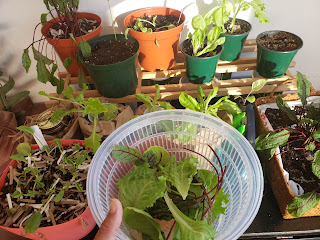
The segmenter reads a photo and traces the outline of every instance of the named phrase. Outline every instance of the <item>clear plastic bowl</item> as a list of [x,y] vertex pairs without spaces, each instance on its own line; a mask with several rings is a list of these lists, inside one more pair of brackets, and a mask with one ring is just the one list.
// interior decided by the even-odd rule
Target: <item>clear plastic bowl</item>
[[[223,187],[225,188],[225,193],[229,194],[229,203],[226,210],[226,215],[220,215],[214,227],[218,232],[215,239],[237,239],[251,224],[259,209],[263,193],[263,175],[259,160],[254,150],[250,144],[236,129],[219,119],[205,114],[186,110],[167,110],[150,113],[136,118],[123,125],[113,132],[101,145],[94,157],[89,170],[87,182],[87,193],[89,206],[96,222],[100,226],[108,213],[110,199],[119,197],[119,192],[116,184],[117,180],[128,173],[134,164],[116,162],[111,156],[111,152],[115,144],[126,145],[138,148],[142,151],[153,145],[163,146],[171,154],[175,154],[178,158],[187,154],[193,154],[185,151],[183,147],[194,150],[206,156],[218,167],[218,162],[209,148],[208,144],[212,146],[220,158],[223,165],[228,166],[224,179]],[[130,239],[130,232],[123,222],[118,233],[117,239]],[[211,169],[210,165],[204,160],[195,155],[199,160],[200,169]]]

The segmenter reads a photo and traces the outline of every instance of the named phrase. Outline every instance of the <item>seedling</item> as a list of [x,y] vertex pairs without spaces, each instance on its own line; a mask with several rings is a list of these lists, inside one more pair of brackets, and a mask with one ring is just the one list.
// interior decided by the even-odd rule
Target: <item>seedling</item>
[[[266,151],[270,159],[275,156],[276,148],[283,146],[288,146],[288,151],[278,153],[282,154],[289,151],[311,151],[314,156],[312,163],[312,173],[318,178],[320,178],[320,107],[317,108],[311,104],[307,106],[307,97],[310,93],[310,82],[299,72],[297,72],[297,81],[298,93],[304,109],[306,110],[306,114],[299,117],[291,110],[288,104],[279,96],[277,97],[276,102],[279,109],[286,114],[291,121],[295,122],[296,126],[283,128],[264,132],[256,139],[256,145],[255,149],[258,151]],[[316,192],[320,189],[316,189],[312,192],[306,193],[300,196],[294,197],[292,201],[288,204],[287,209],[290,214],[295,217],[303,216],[307,211],[315,207],[319,202],[319,193]],[[290,144],[300,142],[302,147],[297,147]]]
[[160,98],[160,88],[158,84],[155,85],[156,90],[156,94],[154,98],[151,98],[149,95],[140,93],[139,94],[135,94],[136,98],[141,101],[145,104],[148,110],[148,112],[152,112],[158,110],[159,108],[166,109],[172,109],[172,105],[170,103],[166,102],[158,101]]
[[252,83],[252,86],[250,91],[246,97],[244,98],[241,96],[235,96],[235,98],[233,99],[241,98],[243,106],[244,105],[245,105],[247,101],[251,103],[255,102],[256,99],[254,95],[250,95],[254,92],[256,92],[260,90],[264,87],[267,82],[267,80],[265,79],[258,79]]

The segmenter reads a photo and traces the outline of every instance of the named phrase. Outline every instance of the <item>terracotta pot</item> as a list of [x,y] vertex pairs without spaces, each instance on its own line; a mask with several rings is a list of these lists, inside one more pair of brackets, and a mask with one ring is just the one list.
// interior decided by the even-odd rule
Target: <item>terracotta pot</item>
[[174,9],[163,7],[154,7],[152,8],[148,8],[142,9],[135,11],[127,16],[124,21],[125,27],[129,27],[132,22],[138,18],[143,16],[160,15],[171,15],[179,17],[181,13],[181,20],[184,22],[177,27],[172,29],[164,31],[151,33],[134,31],[130,29],[129,34],[139,41],[140,47],[139,60],[141,65],[145,70],[149,71],[162,70],[166,70],[171,68],[175,65],[177,53],[177,48],[181,31],[182,31],[184,25],[185,17],[180,11]]
[[[68,57],[72,58],[74,60],[73,63],[67,70],[72,76],[78,76],[79,65],[77,62],[76,54],[78,50],[79,49],[71,39],[54,39],[46,37],[46,39],[53,47],[59,56],[62,62]],[[99,27],[87,34],[80,37],[75,38],[78,43],[79,43],[82,38],[87,41],[100,35],[101,31],[101,19],[98,15],[90,13],[77,13],[78,18],[86,18],[91,20],[95,20],[99,22]],[[42,27],[41,32],[43,36],[46,36],[49,30],[58,20],[60,19],[56,18],[49,21]],[[82,67],[85,71],[86,73],[86,68]]]
[[[31,234],[25,235],[25,230],[22,228],[12,228],[8,227],[0,226],[1,228],[18,235],[26,237],[32,239],[38,239],[57,240],[55,239],[63,240],[80,239],[89,234],[95,226],[96,224],[90,211],[89,206],[80,216],[70,221],[60,224],[53,226],[45,227],[41,227],[37,229],[35,233]],[[9,171],[9,166],[15,167],[17,160],[12,160],[2,175],[0,179],[0,190],[4,185],[6,176]],[[85,142],[82,140],[61,140],[63,146],[69,146],[75,144],[82,144]],[[89,224],[84,230],[81,223],[82,219]],[[39,145],[35,144],[31,145],[31,149],[37,149]],[[49,141],[48,144],[53,144],[53,141]]]

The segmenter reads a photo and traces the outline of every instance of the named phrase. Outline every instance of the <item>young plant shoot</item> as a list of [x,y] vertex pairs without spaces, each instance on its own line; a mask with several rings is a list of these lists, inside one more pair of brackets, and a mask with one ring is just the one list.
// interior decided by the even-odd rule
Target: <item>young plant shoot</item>
[[[266,131],[256,138],[256,145],[255,149],[258,151],[266,151],[270,159],[275,156],[276,148],[281,147],[286,147],[287,150],[279,153],[279,154],[283,154],[287,152],[298,151],[303,151],[304,153],[311,152],[314,158],[313,159],[311,169],[314,175],[319,179],[320,177],[320,108],[313,105],[307,105],[307,98],[310,93],[310,82],[298,71],[297,78],[298,94],[302,103],[302,107],[306,112],[300,116],[297,116],[295,112],[289,107],[288,103],[279,96],[277,97],[276,102],[277,106],[283,113],[287,115],[290,120],[295,123],[295,125],[270,131]],[[307,211],[317,206],[319,202],[320,195],[319,194],[319,187],[312,192],[308,192],[304,194],[293,198],[291,202],[288,204],[287,209],[290,214],[295,217],[303,216]],[[300,143],[298,145],[294,143]]]
[[[175,155],[170,155],[163,147],[157,146],[153,146],[142,152],[135,148],[132,148],[125,145],[115,145],[112,154],[113,158],[123,163],[135,162],[132,171],[125,176],[118,180],[118,184],[120,193],[120,199],[124,208],[123,217],[124,222],[131,228],[141,232],[145,239],[169,239],[172,234],[174,239],[206,240],[214,238],[216,232],[213,228],[214,221],[218,218],[220,214],[224,214],[228,203],[228,195],[224,193],[223,181],[226,170],[226,166],[222,166],[220,159],[211,146],[208,146],[219,162],[219,168],[214,165],[208,158],[204,159],[211,165],[211,170],[198,169],[198,159],[192,156],[186,157],[177,162]],[[160,224],[155,220],[164,220],[168,221],[174,219],[171,229],[166,236],[161,230]],[[185,148],[186,151],[195,156],[203,156],[195,151]]]

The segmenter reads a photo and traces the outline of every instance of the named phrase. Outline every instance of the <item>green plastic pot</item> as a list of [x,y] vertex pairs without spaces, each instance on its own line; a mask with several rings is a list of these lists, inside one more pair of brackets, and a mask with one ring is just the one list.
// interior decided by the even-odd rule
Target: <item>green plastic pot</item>
[[303,46],[303,42],[301,38],[294,34],[286,32],[296,37],[301,40],[301,45],[298,49],[291,51],[284,52],[274,51],[266,48],[262,46],[258,43],[258,40],[263,37],[268,35],[271,36],[281,32],[277,30],[267,31],[262,33],[258,35],[256,39],[257,45],[257,71],[259,75],[265,78],[278,78],[283,76],[286,72],[291,62],[298,51]]
[[223,45],[217,46],[218,52],[215,56],[207,57],[196,57],[189,55],[188,54],[184,52],[184,48],[192,43],[190,39],[185,39],[181,44],[181,50],[185,57],[185,62],[188,80],[192,83],[197,84],[204,84],[210,82],[213,78],[215,74],[217,63],[221,53],[223,50]]
[[[92,79],[95,86],[98,91],[102,96],[110,98],[117,98],[124,97],[135,92],[137,86],[138,80],[136,68],[137,58],[139,50],[139,42],[134,38],[128,35],[128,38],[134,41],[138,45],[138,49],[136,53],[128,59],[119,63],[112,64],[108,65],[97,65],[89,64],[83,61],[82,61]],[[89,44],[91,45],[100,41],[105,40],[114,39],[113,33],[108,35],[103,35],[88,41]],[[117,39],[125,39],[125,36],[122,34],[117,34]]]
[[236,21],[243,21],[249,24],[250,28],[248,31],[242,34],[231,34],[225,33],[221,34],[221,37],[225,37],[224,49],[220,56],[220,60],[227,61],[233,61],[239,59],[241,52],[250,31],[251,31],[252,27],[250,23],[244,20],[240,19],[236,19]]

